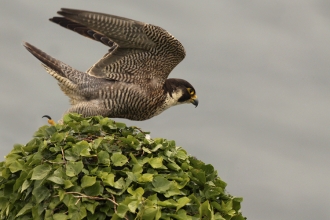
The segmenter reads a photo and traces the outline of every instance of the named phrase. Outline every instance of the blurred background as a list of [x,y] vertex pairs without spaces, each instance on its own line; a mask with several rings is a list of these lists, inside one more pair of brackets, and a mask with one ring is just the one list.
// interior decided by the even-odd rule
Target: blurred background
[[167,30],[183,43],[187,53],[186,58],[175,68],[170,77],[187,79],[195,88],[200,101],[198,108],[191,105],[183,105],[172,108],[147,121],[139,122],[117,119],[130,125],[136,125],[147,131],[151,131],[151,137],[161,137],[173,140],[199,159],[214,166],[221,178],[228,183],[227,189],[230,194],[243,197],[242,214],[252,220],[305,219],[330,219],[330,145],[330,111],[330,2],[325,0],[264,1],[260,0],[240,1],[231,0],[217,1],[179,1],[175,0],[157,1],[152,0],[66,1],[17,0],[0,2],[0,97],[1,101],[0,124],[1,161],[9,153],[15,143],[26,144],[39,127],[46,124],[48,120],[40,118],[46,114],[58,120],[69,106],[68,98],[60,90],[56,82],[41,66],[38,60],[24,49],[22,42],[27,41],[54,57],[79,70],[86,70],[106,53],[107,48],[101,44],[83,37],[48,21],[62,7],[82,9],[113,14],[157,25]]

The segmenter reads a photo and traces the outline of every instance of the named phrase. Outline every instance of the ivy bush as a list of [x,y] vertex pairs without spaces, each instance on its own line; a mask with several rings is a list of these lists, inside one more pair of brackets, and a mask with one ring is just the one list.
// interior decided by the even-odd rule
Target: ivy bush
[[141,219],[145,220],[162,219],[195,220],[199,219],[232,220],[244,220],[240,212],[240,204],[243,198],[233,197],[225,192],[226,183],[219,178],[212,165],[206,164],[188,155],[184,149],[176,146],[174,141],[167,140],[162,138],[150,139],[148,133],[142,131],[136,127],[128,127],[124,124],[100,116],[84,118],[76,114],[69,114],[64,116],[63,123],[52,126],[45,125],[36,132],[33,139],[25,145],[17,144],[0,165],[0,219],[35,219],[60,220],[71,219],[75,220],[86,219],[92,220],[111,219]]

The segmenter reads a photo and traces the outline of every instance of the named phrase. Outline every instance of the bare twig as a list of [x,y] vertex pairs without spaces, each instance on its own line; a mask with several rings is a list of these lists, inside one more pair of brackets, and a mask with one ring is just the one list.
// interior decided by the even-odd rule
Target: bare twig
[[79,192],[66,192],[66,194],[73,194],[75,198],[86,198],[96,200],[106,200],[110,201],[114,204],[118,206],[118,203],[115,202],[113,195],[112,194],[113,200],[109,198],[106,198],[94,196],[89,196]]

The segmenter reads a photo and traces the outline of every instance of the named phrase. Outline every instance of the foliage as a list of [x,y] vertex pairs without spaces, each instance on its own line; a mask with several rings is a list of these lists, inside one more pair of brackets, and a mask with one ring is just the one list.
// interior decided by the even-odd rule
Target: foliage
[[33,139],[25,145],[15,145],[13,149],[0,164],[0,219],[52,219],[56,220],[73,219],[88,219],[92,220],[101,219],[176,219],[181,220],[208,219],[245,220],[239,211],[242,198],[235,198],[225,193],[226,183],[221,180],[212,166],[204,163],[188,155],[184,149],[175,146],[175,142],[160,138],[151,140],[146,133],[135,127],[127,127],[122,123],[115,122],[107,118],[99,117],[82,118],[74,113],[64,116],[63,123],[52,126],[43,126],[36,132]]

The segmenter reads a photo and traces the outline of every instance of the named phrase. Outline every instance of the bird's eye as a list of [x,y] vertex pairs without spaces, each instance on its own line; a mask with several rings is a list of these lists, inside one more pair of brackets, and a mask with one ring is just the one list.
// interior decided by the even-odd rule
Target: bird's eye
[[187,92],[188,91],[190,95],[194,95],[195,93],[195,91],[191,88],[187,88]]

